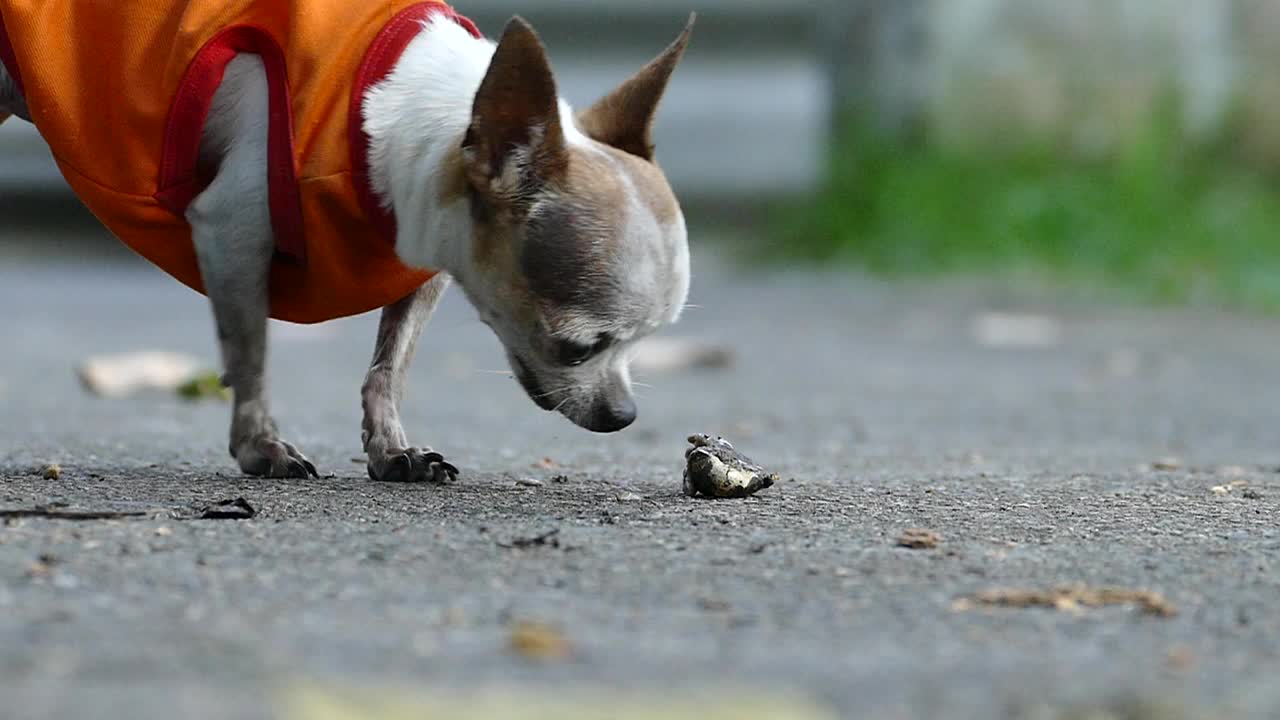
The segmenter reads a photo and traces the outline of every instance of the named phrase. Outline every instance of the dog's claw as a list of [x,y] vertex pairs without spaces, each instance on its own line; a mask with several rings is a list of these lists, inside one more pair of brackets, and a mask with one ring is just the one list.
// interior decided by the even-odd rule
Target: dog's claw
[[319,474],[315,465],[310,460],[303,457],[302,461],[308,476],[315,478],[319,478]]
[[446,484],[456,481],[459,473],[458,468],[445,460],[440,453],[427,449],[410,448],[401,450],[387,450],[381,462],[371,460],[368,466],[369,476],[373,481],[395,483],[423,483]]
[[315,465],[293,445],[270,436],[263,436],[247,442],[233,450],[233,455],[237,460],[243,472],[249,475],[277,479],[304,479],[319,476]]

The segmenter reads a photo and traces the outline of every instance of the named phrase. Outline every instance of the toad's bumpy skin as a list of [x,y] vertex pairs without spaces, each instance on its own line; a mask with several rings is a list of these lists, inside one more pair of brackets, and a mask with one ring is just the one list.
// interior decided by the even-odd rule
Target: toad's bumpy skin
[[703,496],[713,498],[745,498],[774,485],[778,480],[778,476],[767,472],[748,458],[735,450],[731,444],[723,439],[704,435],[693,435],[688,439],[692,446],[686,452],[686,466],[683,485],[684,493],[690,497]]

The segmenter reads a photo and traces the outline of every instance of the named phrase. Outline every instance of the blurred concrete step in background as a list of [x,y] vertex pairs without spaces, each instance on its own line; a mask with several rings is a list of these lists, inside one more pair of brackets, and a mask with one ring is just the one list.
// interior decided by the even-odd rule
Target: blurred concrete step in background
[[[498,35],[509,16],[518,13],[530,20],[546,38],[564,95],[577,106],[585,106],[639,68],[676,36],[692,8],[700,13],[694,44],[673,82],[661,112],[656,139],[661,162],[682,195],[707,199],[800,192],[809,188],[817,177],[827,125],[829,97],[826,78],[812,42],[816,2],[767,3],[750,0],[623,2],[615,0],[586,4],[571,0],[482,0],[456,3],[491,36]],[[61,191],[66,188],[41,141],[30,125],[14,119],[0,127],[0,191]]]

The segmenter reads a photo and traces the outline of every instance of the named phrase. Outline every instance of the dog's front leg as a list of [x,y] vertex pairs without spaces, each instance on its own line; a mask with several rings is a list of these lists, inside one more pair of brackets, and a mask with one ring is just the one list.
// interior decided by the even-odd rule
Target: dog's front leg
[[409,297],[383,310],[373,359],[362,389],[363,419],[363,443],[367,458],[369,476],[374,480],[392,482],[447,482],[455,479],[459,470],[431,449],[411,447],[399,418],[399,407],[403,397],[408,369],[421,331],[433,313],[449,284],[449,277],[442,272]]
[[316,475],[315,466],[292,445],[281,440],[267,405],[265,371],[269,303],[268,285],[274,247],[268,198],[267,161],[267,85],[259,58],[241,55],[230,63],[224,83],[216,94],[205,139],[205,147],[224,148],[214,179],[189,207],[186,216],[192,228],[192,236],[205,290],[212,306],[225,369],[224,383],[234,391],[233,414],[230,431],[230,452],[245,473],[258,476],[303,478]]

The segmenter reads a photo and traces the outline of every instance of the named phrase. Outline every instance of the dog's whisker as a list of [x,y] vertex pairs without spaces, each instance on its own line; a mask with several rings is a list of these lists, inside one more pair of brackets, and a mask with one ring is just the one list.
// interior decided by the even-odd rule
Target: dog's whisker
[[565,386],[549,390],[545,390],[541,393],[535,396],[538,399],[542,399],[549,398],[554,395],[563,394],[568,394],[578,390],[586,389],[588,387],[583,384],[572,384]]

